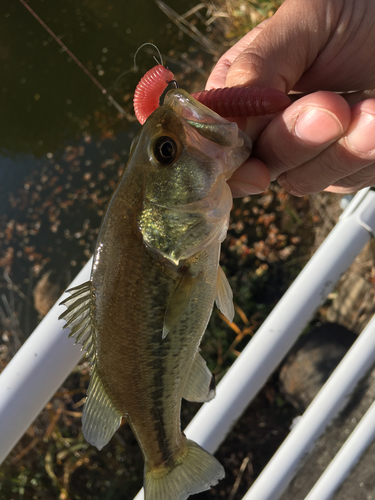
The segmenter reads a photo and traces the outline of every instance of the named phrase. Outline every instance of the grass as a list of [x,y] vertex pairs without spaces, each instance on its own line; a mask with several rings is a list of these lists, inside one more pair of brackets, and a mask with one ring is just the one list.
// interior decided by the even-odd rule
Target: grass
[[182,31],[199,44],[201,49],[217,59],[223,52],[223,48],[231,46],[262,21],[272,16],[281,4],[283,0],[259,0],[256,2],[252,2],[245,0],[208,0],[201,2],[181,15],[176,12],[167,4],[161,0],[155,0],[159,7]]
[[207,2],[210,6],[211,14],[207,21],[207,27],[214,23],[223,33],[226,39],[231,45],[241,38],[262,21],[270,17],[274,14],[281,4],[283,0],[262,0],[254,2],[243,0],[235,0],[217,1]]

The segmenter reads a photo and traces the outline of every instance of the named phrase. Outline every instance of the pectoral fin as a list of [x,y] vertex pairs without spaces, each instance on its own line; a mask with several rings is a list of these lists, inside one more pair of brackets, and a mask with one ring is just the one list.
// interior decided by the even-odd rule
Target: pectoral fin
[[87,393],[87,398],[83,409],[82,420],[82,431],[85,438],[89,443],[97,447],[99,450],[108,443],[114,433],[120,426],[122,416],[113,403],[104,387],[96,368],[92,369],[90,384]]
[[218,272],[216,294],[216,304],[219,309],[230,322],[232,323],[234,316],[233,293],[229,283],[221,267],[219,265]]
[[179,320],[187,307],[201,275],[192,278],[188,271],[185,271],[169,302],[165,313],[164,320],[162,338],[164,339],[172,328]]
[[209,402],[215,395],[215,379],[213,374],[209,370],[205,361],[199,353],[197,353],[182,395],[185,400],[193,402]]

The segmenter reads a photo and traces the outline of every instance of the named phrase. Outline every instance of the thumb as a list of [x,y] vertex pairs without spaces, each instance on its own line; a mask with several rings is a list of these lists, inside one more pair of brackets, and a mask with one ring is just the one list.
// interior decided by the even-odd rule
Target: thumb
[[247,86],[251,85],[272,87],[287,93],[291,90],[303,74],[313,63],[329,39],[331,32],[330,25],[334,23],[333,16],[329,16],[326,0],[311,0],[305,3],[298,0],[285,0],[274,16],[267,21],[258,32],[256,36],[251,38],[248,44],[238,55],[232,63],[227,72],[225,86]]

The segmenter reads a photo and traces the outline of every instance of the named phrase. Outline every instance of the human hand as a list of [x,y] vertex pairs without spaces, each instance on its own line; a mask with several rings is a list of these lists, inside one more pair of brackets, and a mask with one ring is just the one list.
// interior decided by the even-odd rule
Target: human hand
[[[262,191],[267,187],[270,178],[277,181],[289,192],[298,196],[326,190],[343,193],[355,191],[366,186],[375,184],[375,99],[371,98],[375,84],[375,61],[374,57],[375,41],[375,3],[371,0],[312,0],[305,2],[298,0],[286,0],[274,16],[254,29],[226,53],[218,62],[207,82],[206,88],[242,85],[252,85],[273,87],[286,92],[295,91],[309,94],[298,99],[287,109],[275,117],[252,117],[239,124],[251,138],[257,141],[252,158],[236,171],[230,182],[234,196],[242,196]],[[332,91],[343,92],[342,97]]]

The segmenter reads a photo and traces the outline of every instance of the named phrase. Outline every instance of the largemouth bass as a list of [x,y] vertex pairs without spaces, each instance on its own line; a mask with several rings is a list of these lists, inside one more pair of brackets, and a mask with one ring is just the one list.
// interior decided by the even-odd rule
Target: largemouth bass
[[142,450],[145,462],[144,486],[146,500],[185,500],[189,495],[208,489],[224,476],[224,469],[213,456],[185,437],[180,427],[181,398],[201,402],[209,401],[214,395],[214,380],[199,352],[199,346],[215,303],[231,322],[234,314],[231,289],[219,264],[220,245],[227,232],[232,196],[226,181],[250,154],[251,143],[235,124],[227,121],[201,104],[182,90],[170,90],[160,107],[149,117],[132,145],[130,159],[113,195],[101,225],[95,252],[90,280],[70,290],[70,296],[62,303],[68,308],[60,317],[65,319],[71,335],[84,347],[92,367],[90,383],[82,417],[83,433],[88,442],[100,449],[109,441],[125,416],[135,435]]

